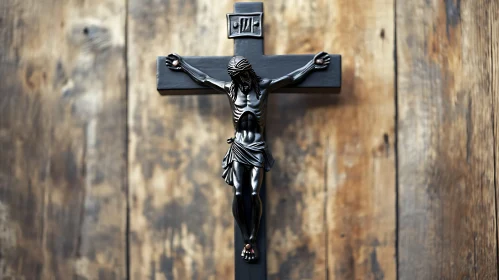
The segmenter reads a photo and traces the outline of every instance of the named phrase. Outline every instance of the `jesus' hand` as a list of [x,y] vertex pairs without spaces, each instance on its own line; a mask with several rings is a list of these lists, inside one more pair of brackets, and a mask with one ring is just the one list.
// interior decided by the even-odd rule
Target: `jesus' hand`
[[176,71],[182,71],[182,58],[177,54],[169,54],[166,58],[166,64],[169,69]]
[[315,55],[313,60],[315,69],[323,69],[327,68],[330,62],[330,57],[328,53],[324,52],[320,52]]

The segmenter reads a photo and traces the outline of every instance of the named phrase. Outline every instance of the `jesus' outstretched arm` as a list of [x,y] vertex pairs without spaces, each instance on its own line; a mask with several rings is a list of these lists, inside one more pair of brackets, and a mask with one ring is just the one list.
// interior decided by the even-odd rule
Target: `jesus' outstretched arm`
[[314,58],[302,67],[282,77],[275,79],[273,79],[268,87],[268,91],[273,91],[280,88],[293,84],[299,83],[309,74],[313,71],[318,70],[326,69],[330,62],[330,56],[325,52],[320,52],[314,56]]
[[166,63],[167,67],[174,71],[182,71],[189,75],[195,82],[204,86],[207,86],[219,91],[226,92],[226,82],[218,80],[211,77],[205,73],[189,64],[178,54],[169,54],[166,58]]

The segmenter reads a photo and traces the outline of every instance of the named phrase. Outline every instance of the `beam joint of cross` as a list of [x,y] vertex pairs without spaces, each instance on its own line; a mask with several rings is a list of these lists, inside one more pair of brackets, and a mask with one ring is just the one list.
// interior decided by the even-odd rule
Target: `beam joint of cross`
[[[227,16],[229,38],[234,38],[234,55],[240,55],[247,58],[259,76],[269,78],[275,78],[283,76],[295,69],[300,68],[313,58],[314,54],[304,55],[264,55],[263,22],[263,3],[255,2],[248,3],[244,2],[234,4],[234,13]],[[279,89],[275,93],[339,93],[341,86],[341,56],[330,54],[331,60],[329,67],[325,70],[312,73],[304,81],[299,84]],[[189,77],[181,72],[170,71],[165,63],[166,56],[160,56],[157,60],[157,89],[161,95],[189,95],[218,93],[216,91],[197,84]],[[224,81],[231,81],[227,71],[227,64],[232,56],[184,56],[185,61],[216,79]],[[242,32],[231,36],[234,30]],[[248,28],[249,32],[245,34],[243,28]],[[230,16],[233,16],[233,22],[231,22]],[[251,31],[256,34],[250,35]],[[262,19],[260,23],[258,17]],[[257,16],[261,13],[262,17]]]

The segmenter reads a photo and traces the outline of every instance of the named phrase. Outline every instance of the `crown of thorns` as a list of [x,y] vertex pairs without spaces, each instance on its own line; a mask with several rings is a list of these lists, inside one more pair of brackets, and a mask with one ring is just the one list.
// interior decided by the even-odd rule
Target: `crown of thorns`
[[230,59],[228,66],[228,74],[232,77],[236,76],[238,74],[242,71],[252,70],[252,66],[251,65],[247,59],[241,56],[236,56]]

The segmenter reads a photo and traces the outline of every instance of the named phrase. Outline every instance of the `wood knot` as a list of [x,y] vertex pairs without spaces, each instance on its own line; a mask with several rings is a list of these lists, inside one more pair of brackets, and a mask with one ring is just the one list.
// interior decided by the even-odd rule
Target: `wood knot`
[[93,24],[86,22],[85,23],[75,24],[72,28],[71,34],[69,34],[71,42],[78,46],[82,47],[85,49],[95,51],[100,51],[105,50],[111,47],[113,38],[111,30],[110,29],[97,23]]
[[380,32],[380,37],[381,39],[385,39],[385,31],[383,27]]

